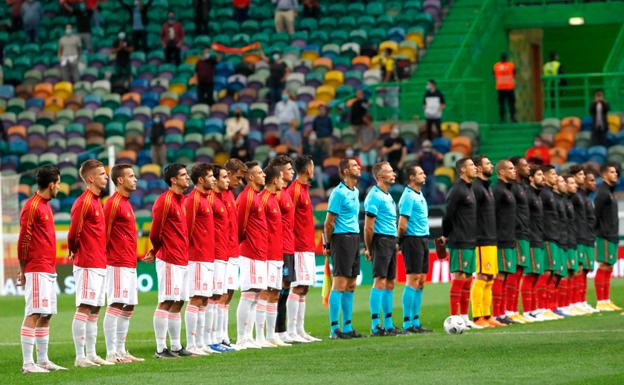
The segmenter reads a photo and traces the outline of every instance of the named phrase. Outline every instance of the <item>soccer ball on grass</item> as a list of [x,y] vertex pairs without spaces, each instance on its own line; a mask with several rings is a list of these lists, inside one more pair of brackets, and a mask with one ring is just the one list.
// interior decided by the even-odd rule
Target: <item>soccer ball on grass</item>
[[464,320],[459,316],[450,316],[445,319],[443,326],[447,334],[451,335],[462,334],[465,328]]

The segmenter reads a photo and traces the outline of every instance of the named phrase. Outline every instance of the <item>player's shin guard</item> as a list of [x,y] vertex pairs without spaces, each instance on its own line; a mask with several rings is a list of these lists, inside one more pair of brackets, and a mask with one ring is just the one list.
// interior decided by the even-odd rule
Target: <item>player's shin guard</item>
[[177,351],[182,349],[181,340],[181,315],[179,312],[175,313],[169,312],[169,317],[167,326],[168,330],[169,337],[171,342],[171,347],[172,351]]
[[464,284],[464,279],[455,279],[451,281],[450,294],[450,315],[460,315],[461,292]]
[[223,307],[224,314],[223,319],[221,325],[221,341],[219,342],[225,342],[228,344],[230,343],[229,332],[229,327],[228,329],[229,321],[229,309],[230,305],[226,303]]
[[596,272],[594,280],[596,296],[597,301],[603,301],[608,299],[605,288],[606,288],[607,275],[609,271],[599,267]]
[[[196,343],[195,338],[196,334],[198,313],[199,309],[197,306],[189,304],[186,308],[185,315],[186,342],[187,349],[196,347]],[[178,350],[177,348],[173,350]]]
[[553,273],[550,277],[548,281],[548,305],[549,309],[553,311],[557,310],[557,287],[559,282],[559,278]]
[[299,309],[300,299],[298,294],[290,292],[287,302],[287,331],[289,335],[297,335],[297,318]]
[[126,345],[126,341],[128,333],[129,327],[130,318],[132,317],[133,311],[123,311],[119,317],[118,316],[117,326],[116,350],[118,354],[127,354]]
[[214,323],[216,316],[216,309],[217,305],[216,300],[210,299],[206,308],[205,316],[204,335],[204,345],[211,345],[215,343],[213,339],[213,335]]
[[384,328],[389,330],[394,329],[392,314],[393,308],[393,290],[382,290],[382,310],[384,317]]
[[547,286],[549,279],[549,274],[543,274],[538,277],[535,287],[536,307],[537,305],[538,309],[545,310],[548,308],[548,290]]
[[332,290],[329,296],[329,313],[330,327],[330,331],[333,335],[335,330],[339,328],[340,314],[343,298],[343,292]]
[[98,330],[98,314],[89,314],[86,326],[86,354],[87,358],[95,357],[97,355],[96,350],[96,346]]
[[266,321],[267,301],[265,300],[259,300],[256,307],[255,327],[256,331],[256,341],[261,342],[265,341],[265,334],[264,330]]
[[354,293],[353,291],[347,291],[342,293],[341,309],[342,309],[343,320],[342,331],[346,333],[353,331],[352,322],[353,309]]
[[252,319],[250,318],[257,299],[257,293],[251,291],[241,292],[241,298],[238,305],[237,312],[237,343],[243,342],[248,338],[247,331],[253,323]]
[[33,357],[33,351],[35,344],[36,337],[35,336],[35,329],[26,326],[22,326],[20,333],[21,346],[23,359],[23,366],[31,365],[34,364]]
[[36,347],[37,359],[37,363],[40,364],[49,362],[48,354],[49,338],[49,327],[36,327],[35,330],[35,334],[36,342],[35,340]]
[[496,317],[500,316],[504,314],[504,309],[505,305],[504,298],[504,286],[505,278],[503,275],[499,275],[494,281],[492,289],[493,307],[493,311],[492,315]]
[[380,317],[382,298],[382,290],[373,287],[370,294],[369,301],[369,307],[372,321],[371,326],[371,330],[375,331],[380,324]]
[[486,281],[479,279],[475,279],[473,282],[471,291],[472,313],[473,318],[478,318],[483,316],[483,302],[485,286],[486,286]]
[[482,316],[488,317],[492,315],[492,311],[491,309],[493,297],[493,287],[495,281],[491,280],[486,282],[484,289],[483,299],[482,306]]
[[465,280],[461,291],[460,306],[460,314],[462,315],[466,315],[467,317],[469,310],[470,298],[470,294],[472,283],[472,277],[469,277],[469,278]]
[[530,312],[536,309],[534,301],[534,286],[537,279],[537,276],[533,274],[529,274],[524,276],[521,285],[522,304],[523,312],[526,313]]
[[277,312],[276,331],[277,333],[281,333],[286,332],[287,308],[287,302],[290,291],[290,289],[283,288],[280,292],[277,308],[278,314]]
[[515,274],[514,274],[516,278],[515,283],[516,284],[515,289],[514,296],[512,302],[513,311],[518,314],[519,309],[520,295],[521,285],[523,281],[523,267],[519,266],[517,266],[517,270]]
[[107,356],[111,357],[116,354],[117,340],[117,326],[119,317],[123,310],[109,306],[106,310],[103,323],[103,327],[107,352]]
[[604,292],[604,296],[607,301],[611,300],[610,299],[611,277],[612,279],[612,267],[608,270],[606,270],[605,279]]
[[517,293],[518,279],[515,274],[507,274],[505,281],[504,290],[504,301],[505,305],[503,309],[507,312],[514,313],[517,306],[517,301],[518,301],[516,293]]
[[201,349],[206,345],[204,341],[205,320],[206,310],[206,306],[199,306],[198,311],[197,320],[197,324],[195,332],[195,346]]
[[406,329],[412,326],[413,312],[413,308],[416,291],[417,290],[406,284],[403,293],[402,297],[403,315],[403,329]]
[[579,279],[580,286],[580,290],[579,294],[581,303],[582,302],[587,302],[587,276],[588,272],[584,270],[580,276]]
[[154,329],[157,348],[157,352],[162,352],[166,347],[166,340],[168,325],[169,312],[165,310],[156,309],[154,313],[153,320]]
[[75,347],[77,359],[85,359],[86,328],[88,318],[88,314],[82,313],[77,311],[74,316],[72,324],[72,335]]
[[301,335],[305,335],[305,324],[304,326],[305,320],[306,299],[306,295],[300,295],[297,316],[297,334]]
[[266,335],[267,339],[271,340],[275,340],[276,323],[278,311],[278,303],[268,303],[266,307]]

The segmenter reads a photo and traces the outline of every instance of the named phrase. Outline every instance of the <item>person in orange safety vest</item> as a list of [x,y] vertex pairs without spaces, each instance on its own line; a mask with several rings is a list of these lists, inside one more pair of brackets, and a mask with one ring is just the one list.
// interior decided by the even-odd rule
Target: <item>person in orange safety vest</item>
[[515,95],[514,91],[515,87],[515,68],[513,63],[509,61],[507,53],[501,53],[501,60],[495,64],[493,68],[496,84],[496,88],[498,95],[499,113],[501,122],[504,122],[505,116],[505,104],[509,105],[508,106],[510,118],[512,122],[516,122],[515,111]]

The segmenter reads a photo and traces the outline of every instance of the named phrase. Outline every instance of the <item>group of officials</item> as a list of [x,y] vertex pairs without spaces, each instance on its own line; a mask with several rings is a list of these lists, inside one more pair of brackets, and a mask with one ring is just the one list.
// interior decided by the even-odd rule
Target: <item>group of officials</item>
[[[617,165],[610,163],[603,164],[600,171],[603,183],[596,189],[596,175],[592,169],[575,165],[560,176],[553,165],[529,165],[524,158],[516,157],[497,162],[495,170],[498,180],[493,189],[489,183],[495,168],[487,156],[457,160],[456,168],[459,178],[448,194],[446,213],[443,219],[443,235],[439,241],[449,247],[452,278],[450,294],[450,314],[456,316],[461,316],[468,327],[477,329],[550,320],[602,311],[622,310],[611,302],[609,294],[613,266],[617,260],[618,234],[618,207],[614,192],[618,177]],[[595,309],[586,302],[587,274],[594,270],[594,261],[599,263],[595,278],[597,304]],[[522,314],[517,311],[520,293],[522,297]],[[472,319],[467,315],[472,302]],[[593,203],[589,195],[595,191]]]
[[[272,158],[265,170],[257,163],[231,159],[224,165],[198,163],[188,172],[183,164],[170,164],[162,174],[169,188],[153,204],[150,238],[153,248],[147,252],[142,261],[155,262],[158,281],[158,304],[153,317],[157,359],[283,346],[320,341],[304,331],[306,293],[315,280],[315,230],[309,187],[314,174],[313,160],[304,154],[293,161],[285,155]],[[597,188],[595,172],[576,166],[560,177],[553,166],[531,166],[520,156],[496,163],[497,184],[489,187],[494,168],[487,156],[461,159],[455,164],[459,178],[448,194],[440,244],[449,246],[452,277],[450,300],[451,315],[461,315],[470,329],[548,320],[600,311],[620,310],[609,299],[610,276],[618,253],[618,207],[613,191],[618,177],[615,165],[608,163],[601,167],[602,184]],[[79,170],[86,189],[72,207],[68,243],[76,287],[76,310],[72,326],[77,368],[141,361],[127,351],[125,344],[129,323],[137,301],[137,225],[129,199],[138,182],[131,165],[121,164],[110,169],[116,192],[102,204],[101,197],[109,178],[101,161],[87,159]],[[415,164],[405,167],[406,186],[397,206],[389,191],[397,176],[388,162],[379,162],[371,170],[376,181],[365,197],[364,243],[366,260],[372,261],[374,281],[369,298],[372,337],[431,332],[420,321],[423,288],[429,263],[428,207],[421,190],[427,178],[422,168]],[[25,203],[21,212],[18,256],[20,261],[19,284],[24,285],[26,306],[21,332],[24,373],[65,370],[48,359],[49,320],[56,311],[56,237],[53,214],[48,203],[60,190],[60,172],[55,166],[46,166],[37,171],[38,192]],[[329,299],[330,339],[347,339],[363,337],[352,325],[354,293],[360,269],[359,181],[361,169],[355,158],[345,158],[339,163],[340,184],[331,191],[323,232],[324,252],[331,256],[333,280]],[[393,307],[397,247],[403,252],[407,276],[402,296],[403,320],[401,327],[393,325]],[[242,291],[236,313],[237,342],[231,345],[228,332],[229,306],[234,290]],[[599,264],[595,280],[598,303],[595,309],[586,302],[586,275],[594,269],[594,258]],[[103,325],[107,351],[106,360],[96,354],[99,310],[107,302]],[[181,344],[182,306],[188,301],[185,311],[186,347]],[[518,313],[518,299],[521,291],[523,314]],[[472,299],[472,320],[467,316]],[[194,188],[185,196],[192,180]],[[588,197],[596,189],[594,202]],[[233,194],[245,184],[238,197]],[[37,362],[32,358],[36,346]]]

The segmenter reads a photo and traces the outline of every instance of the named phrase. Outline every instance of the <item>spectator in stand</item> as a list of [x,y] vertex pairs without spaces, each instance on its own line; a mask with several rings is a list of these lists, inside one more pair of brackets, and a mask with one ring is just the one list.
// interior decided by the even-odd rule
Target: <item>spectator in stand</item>
[[356,131],[360,127],[365,125],[369,123],[366,119],[370,119],[368,112],[369,107],[368,102],[365,98],[363,90],[359,89],[356,92],[356,98],[355,102],[351,105],[351,124]]
[[234,144],[230,152],[230,158],[234,158],[239,159],[243,162],[247,162],[252,160],[252,159],[247,139],[244,137],[240,137]]
[[39,40],[39,24],[43,17],[43,13],[41,5],[39,1],[33,0],[28,0],[23,3],[21,9],[21,13],[22,23],[29,43],[37,43]]
[[327,113],[327,107],[322,105],[319,109],[319,114],[314,118],[313,123],[313,129],[317,140],[319,144],[323,149],[326,154],[331,154],[333,149],[332,150],[333,142],[332,138],[333,128],[333,123],[331,117]]
[[6,131],[3,123],[1,119],[0,120],[0,140],[1,140],[8,143],[8,135]]
[[61,69],[61,75],[63,80],[75,83],[79,81],[79,58],[81,50],[81,40],[79,36],[73,33],[73,29],[71,24],[66,24],[65,35],[61,37],[58,44],[58,57]]
[[201,35],[201,34],[208,35],[208,26],[210,17],[209,16],[210,10],[212,6],[211,0],[194,0],[195,14],[196,34]]
[[286,145],[291,153],[295,153],[298,155],[303,155],[303,140],[301,132],[298,130],[299,122],[296,120],[292,120],[290,124],[290,129],[283,134],[281,138],[281,143]]
[[592,145],[603,145],[606,141],[609,129],[608,120],[608,113],[610,109],[609,103],[604,98],[604,94],[603,90],[597,90],[595,93],[595,99],[591,104],[589,109],[592,119],[592,132],[591,139]]
[[87,8],[92,11],[92,20],[91,18],[92,27],[100,28],[100,22],[99,5],[98,7],[99,0],[85,0]]
[[176,66],[180,64],[181,60],[181,46],[184,40],[184,31],[182,25],[176,20],[174,12],[170,11],[168,14],[168,20],[163,24],[160,36],[160,40],[165,52],[165,62],[175,64]]
[[145,3],[141,0],[134,0],[132,4],[133,5],[127,4],[125,0],[118,0],[123,7],[129,12],[132,29],[132,38],[135,49],[142,52],[147,50],[147,34],[146,30],[148,23],[148,9],[154,0],[149,0]]
[[298,10],[298,0],[272,0],[273,3],[276,4],[276,8],[274,21],[277,33],[286,32],[290,34],[294,34],[294,25]]
[[167,162],[167,149],[166,145],[164,141],[165,131],[164,123],[162,121],[161,116],[155,115],[152,122],[151,131],[151,153],[153,162],[160,165],[160,166],[164,166]]
[[249,134],[250,128],[249,120],[242,115],[242,110],[237,107],[234,113],[234,117],[227,119],[226,124],[226,138],[232,141],[233,143],[237,141],[241,138],[245,138]]
[[270,103],[273,105],[277,104],[283,92],[285,86],[286,78],[289,72],[287,66],[281,59],[279,53],[274,53],[271,60],[269,65],[270,75],[267,81],[267,84],[270,89]]
[[432,204],[442,202],[443,198],[437,189],[436,184],[435,170],[437,166],[443,159],[443,155],[437,152],[436,150],[432,148],[432,142],[428,140],[424,140],[420,150],[417,154],[416,160],[426,174],[426,182],[423,188],[423,193],[427,201]]
[[93,11],[87,8],[86,4],[83,2],[76,4],[72,7],[68,2],[64,2],[64,7],[68,12],[76,17],[76,23],[77,27],[78,35],[81,39],[82,47],[87,49],[90,55],[93,51],[91,28],[91,20],[93,15]]
[[529,163],[533,164],[546,165],[550,164],[550,155],[548,146],[544,142],[541,136],[536,136],[534,139],[534,145],[527,150],[525,154],[525,158]]
[[507,105],[509,110],[510,119],[512,122],[516,122],[515,91],[515,67],[514,63],[510,61],[507,53],[502,53],[500,61],[495,64],[493,69],[498,97],[499,113],[501,123],[505,122],[505,105]]
[[287,130],[288,131],[293,121],[296,121],[298,126],[301,121],[300,111],[296,103],[292,100],[292,96],[286,90],[282,94],[282,100],[276,104],[274,113],[279,121],[280,137],[284,137],[283,136]]
[[251,0],[232,0],[233,5],[234,9],[234,18],[237,22],[241,23],[247,20],[248,19],[248,15],[249,7]]
[[382,148],[381,149],[381,154],[389,163],[398,175],[402,173],[407,153],[407,147],[405,141],[400,136],[400,128],[395,124],[390,131],[390,136],[385,140]]
[[397,75],[396,69],[395,62],[393,58],[393,52],[392,48],[386,48],[380,57],[380,65],[382,73],[382,78],[384,82],[392,82],[398,80]]
[[423,105],[426,122],[426,135],[428,140],[441,136],[441,121],[442,113],[445,107],[445,102],[443,94],[438,89],[435,81],[430,79],[427,83],[427,88],[423,100]]
[[22,19],[21,8],[24,0],[6,0],[7,5],[11,7],[11,31],[14,32],[18,31],[22,29]]
[[131,80],[131,76],[130,53],[134,51],[134,49],[130,42],[127,40],[125,32],[122,31],[118,33],[118,38],[115,42],[112,51],[115,56],[115,73],[117,78],[116,80],[122,82],[129,87]]
[[380,134],[368,118],[367,124],[360,127],[357,131],[357,149],[359,149],[359,155],[361,166],[365,168],[369,173],[372,167],[377,163],[379,143],[378,138]]
[[320,17],[320,7],[319,0],[302,0],[303,9],[302,16],[304,18],[312,18],[319,19]]
[[195,68],[197,81],[197,90],[198,102],[207,104],[211,106],[214,102],[214,77],[218,60],[220,60],[220,55],[211,52],[210,48],[204,48],[202,59],[198,61]]

